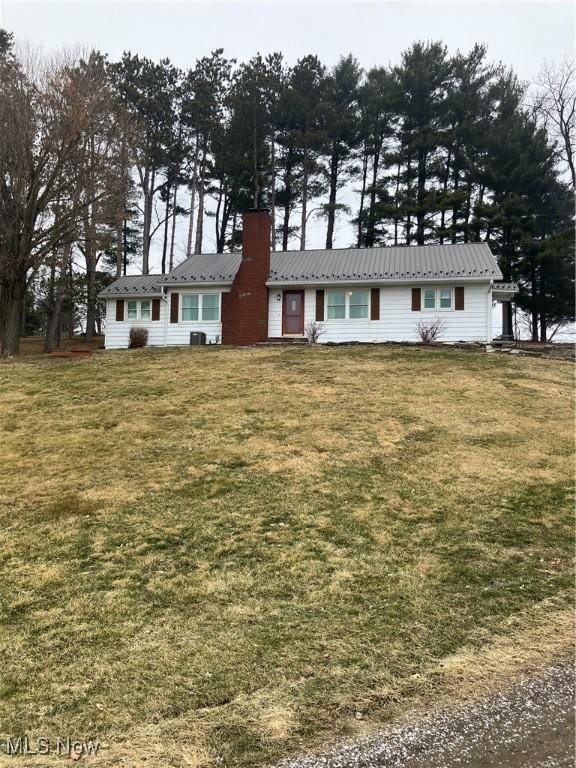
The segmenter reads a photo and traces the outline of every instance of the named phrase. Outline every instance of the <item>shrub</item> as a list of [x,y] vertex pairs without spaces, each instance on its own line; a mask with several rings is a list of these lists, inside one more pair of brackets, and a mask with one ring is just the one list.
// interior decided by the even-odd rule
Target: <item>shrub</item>
[[148,331],[146,328],[138,327],[133,327],[130,329],[129,340],[129,348],[141,348],[146,346],[148,339]]
[[428,344],[432,343],[438,339],[442,333],[445,327],[445,321],[440,318],[436,318],[433,320],[425,321],[423,320],[418,323],[417,328],[418,335],[423,343]]
[[307,324],[304,331],[306,337],[309,343],[317,343],[320,336],[326,332],[324,326],[317,322],[314,321]]

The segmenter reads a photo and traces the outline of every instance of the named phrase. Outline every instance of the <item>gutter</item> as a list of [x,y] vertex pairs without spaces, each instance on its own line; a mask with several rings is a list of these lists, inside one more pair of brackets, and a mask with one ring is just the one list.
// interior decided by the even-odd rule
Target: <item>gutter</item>
[[167,294],[164,289],[165,285],[161,285],[161,299],[164,304],[164,339],[163,346],[166,347],[167,345],[168,323],[168,298]]
[[280,287],[285,286],[303,288],[309,287],[310,288],[326,286],[343,286],[352,284],[363,285],[395,286],[400,285],[415,284],[420,285],[424,284],[469,283],[484,283],[488,282],[492,283],[494,276],[469,276],[447,275],[439,278],[421,277],[399,278],[394,279],[384,278],[350,278],[335,280],[324,280],[320,278],[312,280],[270,280],[266,282],[266,286],[271,287]]
[[164,281],[160,282],[161,288],[188,288],[186,287],[198,288],[202,286],[209,288],[214,288],[231,287],[234,281],[223,281],[219,282],[205,281],[196,281],[190,280],[181,282]]

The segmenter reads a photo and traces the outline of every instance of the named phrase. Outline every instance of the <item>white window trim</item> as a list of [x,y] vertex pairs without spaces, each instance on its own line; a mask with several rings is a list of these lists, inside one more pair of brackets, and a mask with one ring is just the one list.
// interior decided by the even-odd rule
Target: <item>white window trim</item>
[[[125,307],[126,321],[131,322],[136,322],[140,321],[147,322],[152,322],[152,299],[125,299]],[[149,317],[142,318],[142,302],[149,302]],[[129,309],[128,305],[135,302],[136,306],[136,317],[129,317]]]
[[[179,319],[180,323],[196,325],[211,323],[221,323],[221,308],[222,302],[220,293],[206,291],[202,293],[189,291],[181,294],[181,297],[179,313]],[[217,318],[213,320],[202,320],[203,302],[203,295],[217,296],[218,309]],[[184,302],[183,300],[185,296],[198,296],[198,320],[186,320],[183,318],[184,306]]]
[[[421,307],[421,311],[429,313],[434,312],[449,312],[454,311],[454,303],[455,297],[454,292],[454,288],[450,286],[442,286],[434,287],[428,286],[422,288]],[[444,308],[440,306],[440,296],[442,290],[449,290],[451,297],[451,306]],[[425,307],[425,292],[428,290],[435,290],[435,307]]]
[[[344,288],[336,289],[326,289],[325,298],[325,322],[330,323],[334,323],[349,322],[354,323],[371,321],[370,312],[371,302],[370,289],[359,288],[349,289],[351,288],[342,289]],[[367,305],[367,316],[360,318],[350,318],[350,292],[362,292],[366,293],[368,297]],[[328,318],[328,309],[329,305],[328,300],[328,294],[332,292],[341,292],[343,291],[345,295],[345,318]]]

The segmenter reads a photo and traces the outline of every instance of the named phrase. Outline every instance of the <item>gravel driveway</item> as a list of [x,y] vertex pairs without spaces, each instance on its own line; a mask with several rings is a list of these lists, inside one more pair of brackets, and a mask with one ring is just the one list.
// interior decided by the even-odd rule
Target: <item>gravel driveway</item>
[[574,668],[572,663],[564,662],[482,701],[436,712],[408,723],[392,727],[327,753],[282,762],[278,768],[564,768],[574,767]]

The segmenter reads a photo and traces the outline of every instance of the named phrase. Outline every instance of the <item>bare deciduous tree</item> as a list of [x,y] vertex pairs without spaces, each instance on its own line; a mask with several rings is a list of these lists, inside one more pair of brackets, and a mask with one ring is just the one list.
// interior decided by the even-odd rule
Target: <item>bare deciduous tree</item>
[[533,109],[546,128],[551,138],[555,141],[558,153],[567,166],[571,177],[572,188],[576,190],[576,174],[574,154],[576,141],[576,64],[574,60],[565,59],[560,64],[545,62],[536,81],[536,93],[533,100]]
[[95,175],[112,172],[110,160],[114,139],[108,134],[106,151],[102,151],[87,165],[87,151],[98,141],[99,131],[113,131],[113,96],[94,75],[93,68],[70,60],[69,56],[48,59],[24,49],[11,61],[0,61],[0,237],[0,357],[18,353],[22,311],[28,279],[43,265],[56,258],[55,254],[75,241],[87,214],[111,195],[107,185],[92,183]]

